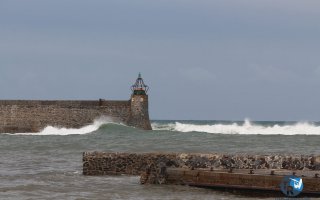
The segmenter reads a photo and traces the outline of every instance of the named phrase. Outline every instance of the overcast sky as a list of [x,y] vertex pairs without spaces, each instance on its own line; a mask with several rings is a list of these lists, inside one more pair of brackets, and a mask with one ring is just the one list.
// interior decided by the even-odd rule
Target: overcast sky
[[123,0],[0,0],[0,99],[100,99],[127,100],[130,96],[130,88],[140,71],[145,81],[150,87],[150,115],[152,119],[196,119],[219,120],[241,120],[248,118],[255,120],[311,120],[320,121],[320,0]]

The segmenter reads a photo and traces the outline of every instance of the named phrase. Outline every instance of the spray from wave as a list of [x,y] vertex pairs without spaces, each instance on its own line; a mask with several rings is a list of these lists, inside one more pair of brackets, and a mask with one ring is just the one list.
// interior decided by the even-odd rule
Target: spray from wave
[[232,134],[255,135],[320,135],[320,126],[311,123],[305,122],[298,122],[294,124],[286,125],[280,125],[276,123],[271,125],[266,125],[256,124],[247,119],[246,119],[243,124],[238,123],[226,124],[220,124],[222,123],[214,124],[208,124],[204,125],[193,123],[184,123],[178,122],[165,124],[161,124],[153,123],[153,130],[166,130],[184,132],[200,132],[220,134]]
[[48,126],[41,131],[36,133],[18,133],[13,135],[78,135],[87,134],[95,131],[99,129],[102,125],[106,124],[115,123],[111,118],[106,117],[102,117],[97,119],[93,122],[93,124],[88,125],[78,129],[74,128],[62,128],[50,126]]

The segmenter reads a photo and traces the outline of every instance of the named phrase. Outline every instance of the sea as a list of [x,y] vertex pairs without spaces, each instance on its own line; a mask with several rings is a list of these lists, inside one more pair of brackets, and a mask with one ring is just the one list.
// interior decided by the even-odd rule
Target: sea
[[188,186],[156,185],[140,185],[138,176],[121,175],[117,176],[82,176],[82,152],[87,151],[126,152],[169,152],[216,153],[285,154],[320,154],[320,123],[316,122],[252,121],[248,120],[238,121],[220,121],[152,120],[153,131],[141,130],[110,121],[106,119],[100,119],[89,125],[79,129],[68,129],[61,127],[48,127],[38,133],[0,134],[0,200],[18,199],[29,200],[58,199],[83,200],[87,199],[116,200],[124,199],[133,200],[160,200],[165,199],[169,200],[218,199],[228,200],[235,199],[276,199],[267,195],[249,196],[233,191],[226,191],[204,188],[197,188]]

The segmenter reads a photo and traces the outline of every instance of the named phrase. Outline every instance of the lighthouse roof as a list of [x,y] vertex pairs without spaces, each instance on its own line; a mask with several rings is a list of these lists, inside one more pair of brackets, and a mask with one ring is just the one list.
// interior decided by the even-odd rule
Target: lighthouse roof
[[140,95],[146,95],[147,92],[149,88],[144,82],[142,78],[141,73],[139,73],[135,83],[136,84],[132,85],[131,89],[133,92],[133,94]]

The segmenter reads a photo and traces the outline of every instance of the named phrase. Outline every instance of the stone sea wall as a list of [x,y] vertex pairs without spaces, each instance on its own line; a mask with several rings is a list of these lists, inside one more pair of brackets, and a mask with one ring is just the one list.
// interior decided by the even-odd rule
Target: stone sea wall
[[148,171],[159,170],[164,167],[199,169],[267,169],[307,170],[320,170],[320,155],[259,155],[237,154],[219,154],[211,153],[213,154],[179,153],[144,153],[140,154],[132,153],[119,153],[97,152],[83,152],[83,175],[107,175],[118,174],[139,175]]
[[[52,126],[70,128],[79,128],[93,123],[94,120],[104,116],[111,118],[114,122],[120,122],[135,127],[148,130],[151,129],[148,112],[148,95],[133,95],[131,99],[127,101],[108,101],[104,100],[92,101],[46,101],[24,100],[0,100],[0,133],[34,132],[38,132],[48,126]],[[141,112],[137,112],[136,108],[139,108]],[[140,102],[134,101],[136,98]],[[135,109],[134,113],[132,109]]]

